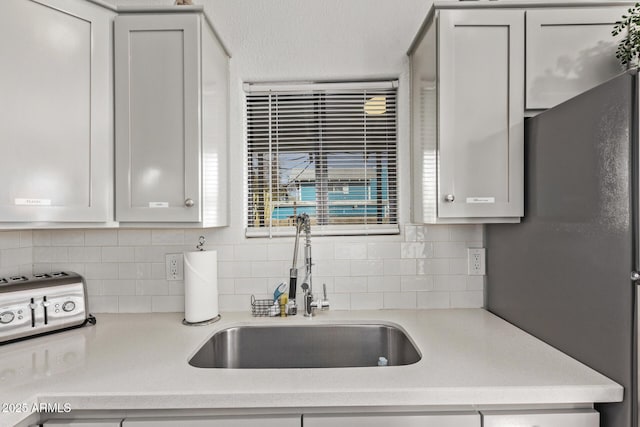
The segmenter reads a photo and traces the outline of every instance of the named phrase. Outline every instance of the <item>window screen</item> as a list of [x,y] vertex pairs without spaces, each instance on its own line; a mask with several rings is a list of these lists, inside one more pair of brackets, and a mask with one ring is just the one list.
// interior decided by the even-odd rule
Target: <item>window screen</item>
[[313,234],[377,234],[398,232],[397,191],[397,126],[396,106],[397,81],[338,84],[272,85],[246,84],[247,177],[248,183],[247,235],[287,235],[294,231],[294,217],[302,212],[310,215]]

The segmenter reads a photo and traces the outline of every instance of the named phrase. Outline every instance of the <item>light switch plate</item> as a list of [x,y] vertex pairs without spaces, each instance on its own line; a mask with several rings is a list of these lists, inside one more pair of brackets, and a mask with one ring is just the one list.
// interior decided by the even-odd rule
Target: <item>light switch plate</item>
[[486,252],[485,248],[468,248],[468,275],[486,275]]

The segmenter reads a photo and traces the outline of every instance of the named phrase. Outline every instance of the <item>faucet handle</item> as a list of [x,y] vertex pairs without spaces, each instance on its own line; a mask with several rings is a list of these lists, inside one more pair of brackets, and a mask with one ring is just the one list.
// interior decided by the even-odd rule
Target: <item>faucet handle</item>
[[323,283],[323,300],[327,301],[327,292],[326,283]]

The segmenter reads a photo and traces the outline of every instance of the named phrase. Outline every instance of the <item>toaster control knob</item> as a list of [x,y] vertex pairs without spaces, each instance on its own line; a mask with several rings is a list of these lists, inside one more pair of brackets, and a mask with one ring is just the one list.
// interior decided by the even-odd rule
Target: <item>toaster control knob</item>
[[72,301],[68,301],[63,304],[62,308],[65,312],[69,312],[74,310],[76,306],[74,302]]
[[38,306],[37,304],[32,302],[32,303],[29,304],[30,309],[35,310]]
[[42,304],[43,307],[48,307],[50,304],[51,303],[47,301],[43,301]]
[[14,318],[15,316],[13,312],[7,311],[6,312],[0,313],[0,324],[7,324],[11,322]]

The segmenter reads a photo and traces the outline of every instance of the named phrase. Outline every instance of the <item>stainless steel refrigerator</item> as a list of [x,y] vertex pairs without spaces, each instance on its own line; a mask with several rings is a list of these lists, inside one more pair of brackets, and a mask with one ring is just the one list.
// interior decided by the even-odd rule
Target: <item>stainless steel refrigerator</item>
[[486,306],[492,312],[575,358],[624,386],[624,402],[595,406],[601,413],[601,427],[638,427],[638,283],[633,277],[640,269],[639,215],[640,211],[640,150],[638,144],[640,113],[638,106],[639,81],[637,71],[633,69],[525,122],[525,216],[521,224],[487,225],[486,230],[487,266]]

